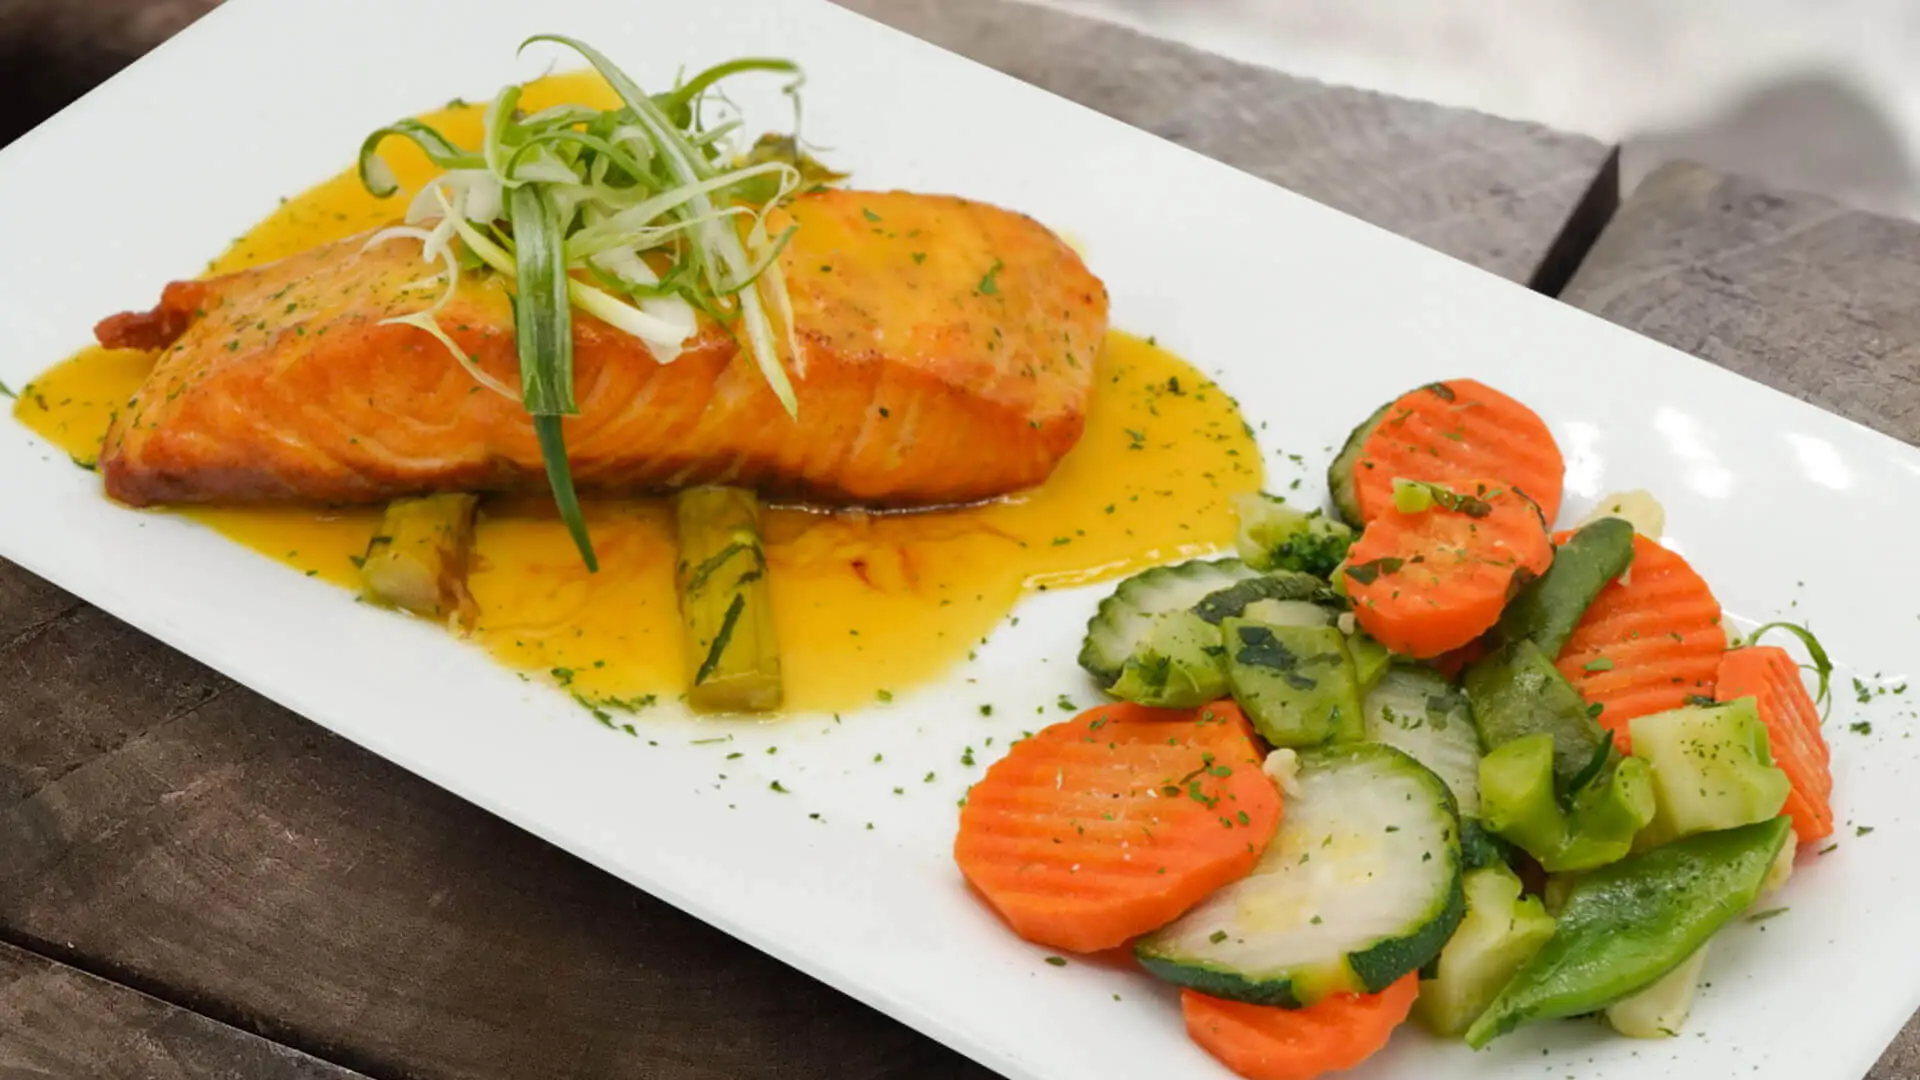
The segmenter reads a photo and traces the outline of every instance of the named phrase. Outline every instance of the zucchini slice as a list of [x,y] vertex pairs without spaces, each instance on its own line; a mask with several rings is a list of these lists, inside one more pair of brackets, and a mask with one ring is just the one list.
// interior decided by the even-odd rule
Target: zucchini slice
[[1344,636],[1336,627],[1275,624],[1232,618],[1221,623],[1227,684],[1233,696],[1263,738],[1276,747],[1311,747],[1331,741],[1359,741],[1365,736],[1357,676]]
[[1263,599],[1248,604],[1239,614],[1240,619],[1275,627],[1331,627],[1336,624],[1337,610],[1310,601],[1296,600]]
[[1328,487],[1335,509],[1347,525],[1360,530],[1365,524],[1358,506],[1355,473],[1363,446],[1392,406],[1391,401],[1382,405],[1353,430],[1328,469]]
[[1446,784],[1408,755],[1385,745],[1363,743],[1300,753],[1280,831],[1248,877],[1222,889],[1175,922],[1139,941],[1135,954],[1149,971],[1169,982],[1210,995],[1265,1005],[1302,1008],[1337,992],[1374,993],[1436,958],[1464,915],[1458,819]]
[[1148,634],[1127,658],[1118,679],[1106,691],[1114,697],[1152,707],[1193,708],[1219,699],[1230,693],[1219,629],[1191,612],[1169,612],[1150,620]]
[[1346,626],[1348,651],[1354,661],[1360,690],[1363,697],[1370,692],[1388,670],[1392,662],[1392,656],[1388,649],[1365,632],[1352,627],[1349,620]]
[[1463,867],[1468,872],[1489,867],[1509,867],[1513,864],[1514,850],[1510,843],[1489,829],[1482,818],[1462,816],[1461,821],[1461,838]]
[[1239,559],[1230,558],[1212,561],[1194,560],[1177,564],[1151,568],[1122,581],[1111,595],[1102,601],[1089,624],[1078,662],[1105,687],[1111,687],[1119,678],[1129,657],[1149,640],[1158,616],[1190,610],[1214,593],[1260,574]]
[[[1296,611],[1295,621],[1280,623],[1284,625],[1331,625],[1347,606],[1326,580],[1304,572],[1278,571],[1245,578],[1206,596],[1193,606],[1192,611],[1210,624],[1219,624],[1229,617],[1245,615],[1252,605],[1262,605],[1262,610],[1275,611],[1292,609]],[[1273,605],[1288,605],[1287,609]]]
[[1368,740],[1396,747],[1430,769],[1449,786],[1462,817],[1477,816],[1480,811],[1479,766],[1481,755],[1480,739],[1466,697],[1439,674],[1426,667],[1396,664],[1383,676],[1362,702]]

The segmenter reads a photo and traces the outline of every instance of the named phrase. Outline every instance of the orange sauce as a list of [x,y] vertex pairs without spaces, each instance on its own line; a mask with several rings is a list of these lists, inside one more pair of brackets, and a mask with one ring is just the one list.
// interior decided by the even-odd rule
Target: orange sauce
[[[789,709],[821,712],[858,705],[939,676],[982,640],[1028,591],[1088,584],[1226,546],[1233,534],[1231,495],[1260,488],[1261,457],[1232,400],[1202,373],[1152,342],[1115,332],[1106,341],[1084,437],[1048,481],[1037,489],[977,506],[902,515],[773,508],[763,522]],[[671,571],[676,557],[668,506],[652,499],[595,499],[585,507],[602,570],[590,575],[548,504],[522,497],[482,503],[468,584],[479,609],[470,637],[511,667],[543,673],[589,701],[676,695],[687,681]],[[299,571],[351,589],[359,585],[355,562],[378,526],[379,508],[200,507],[176,511]],[[93,463],[112,412],[139,386],[152,362],[148,354],[91,348],[44,374],[21,393],[14,416],[83,465]],[[404,199],[374,200],[348,171],[285,203],[213,263],[215,274],[264,262],[388,222],[400,214]],[[530,84],[523,107],[534,110],[569,100],[604,107],[612,98],[597,78],[564,74]],[[424,117],[456,142],[477,146],[482,108],[466,105]],[[434,174],[424,155],[395,139],[388,156],[404,187],[415,188]]]

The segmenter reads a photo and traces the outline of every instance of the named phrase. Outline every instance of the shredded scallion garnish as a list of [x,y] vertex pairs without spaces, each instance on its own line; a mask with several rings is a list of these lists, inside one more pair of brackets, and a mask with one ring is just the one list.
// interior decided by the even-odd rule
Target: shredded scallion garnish
[[[390,136],[410,140],[443,172],[413,198],[404,224],[375,233],[368,246],[403,239],[421,242],[424,261],[441,264],[446,284],[431,306],[387,321],[416,327],[435,337],[482,386],[522,403],[531,416],[557,506],[590,571],[598,565],[576,495],[561,420],[577,412],[572,365],[572,309],[577,308],[640,340],[659,364],[672,363],[695,334],[702,314],[723,324],[739,340],[788,415],[797,417],[798,403],[785,365],[802,363],[778,256],[793,230],[770,231],[767,214],[797,193],[842,178],[805,156],[795,134],[764,136],[743,154],[730,145],[738,120],[709,124],[702,105],[724,79],[747,72],[789,75],[797,129],[800,68],[785,59],[746,58],[715,65],[661,94],[649,95],[601,53],[577,39],[543,34],[527,41],[563,44],[588,60],[621,99],[621,107],[604,111],[566,104],[523,115],[520,86],[505,87],[486,109],[482,147],[461,148],[425,122],[406,119],[376,130],[362,144],[358,166],[361,183],[378,198],[398,193],[398,180],[377,151]],[[518,390],[485,371],[435,319],[453,297],[463,273],[478,271],[506,278],[512,291],[520,376]]]
[[1822,722],[1826,719],[1831,704],[1830,681],[1834,666],[1822,644],[1809,628],[1792,622],[1777,621],[1761,625],[1743,638],[1735,638],[1734,647],[1757,644],[1760,638],[1774,630],[1785,630],[1797,637],[1806,648],[1812,663],[1808,665],[1802,665],[1802,670],[1812,670],[1819,681],[1814,703],[1822,710]]

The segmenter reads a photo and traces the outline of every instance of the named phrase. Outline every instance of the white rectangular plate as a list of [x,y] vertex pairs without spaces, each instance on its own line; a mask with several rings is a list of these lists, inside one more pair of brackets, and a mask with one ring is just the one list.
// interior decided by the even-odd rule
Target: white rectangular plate
[[[1607,489],[1648,486],[1668,503],[1670,534],[1742,620],[1790,613],[1813,624],[1850,672],[1900,682],[1920,648],[1920,562],[1910,554],[1920,499],[1920,452],[821,2],[614,0],[245,0],[227,6],[0,155],[0,377],[16,387],[84,342],[98,316],[151,303],[164,281],[188,274],[276,203],[343,167],[366,132],[385,121],[533,74],[560,54],[513,55],[526,35],[553,30],[587,37],[650,85],[731,55],[793,55],[808,67],[807,134],[868,186],[956,192],[1020,209],[1077,238],[1111,288],[1116,322],[1167,343],[1222,379],[1264,431],[1275,484],[1316,472],[1351,423],[1407,387],[1454,374],[1479,377],[1534,405],[1555,429],[1570,460],[1568,521]],[[558,694],[527,685],[429,626],[368,609],[188,523],[110,505],[95,480],[14,425],[0,423],[0,553],[322,724],[1019,1080],[1226,1075],[1184,1039],[1174,996],[1141,976],[1080,962],[1060,969],[1007,932],[965,890],[948,856],[967,745],[1003,744],[1061,693],[1089,696],[1072,660],[1094,593],[1038,598],[951,681],[833,723],[763,728],[715,748],[670,721],[641,741],[611,736]],[[1407,1033],[1364,1072],[1367,1077],[1860,1077],[1920,1000],[1920,821],[1910,773],[1919,751],[1885,697],[1872,738],[1847,734],[1849,696],[1833,721],[1841,846],[1826,858],[1805,857],[1776,920],[1734,927],[1712,955],[1708,991],[1682,1039],[1638,1044],[1577,1023],[1521,1033],[1482,1055]],[[772,94],[746,104],[770,125],[786,122]]]

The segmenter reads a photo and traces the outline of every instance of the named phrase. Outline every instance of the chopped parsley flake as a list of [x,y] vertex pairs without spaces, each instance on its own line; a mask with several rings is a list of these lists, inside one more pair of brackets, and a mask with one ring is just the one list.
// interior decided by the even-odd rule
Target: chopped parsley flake
[[997,275],[1004,267],[1002,259],[996,258],[993,264],[981,279],[977,288],[978,294],[986,296],[998,294]]

